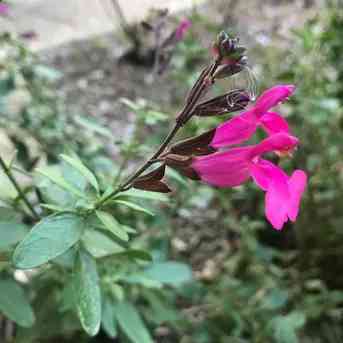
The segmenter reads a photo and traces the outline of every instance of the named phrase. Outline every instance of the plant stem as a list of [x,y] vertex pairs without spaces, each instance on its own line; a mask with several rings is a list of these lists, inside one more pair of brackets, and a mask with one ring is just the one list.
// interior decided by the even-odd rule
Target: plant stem
[[154,163],[155,163],[157,158],[164,152],[168,145],[172,140],[180,129],[191,117],[192,112],[194,107],[202,96],[204,91],[207,86],[206,81],[206,78],[212,78],[216,70],[220,63],[220,59],[217,59],[207,70],[204,74],[200,76],[195,85],[196,85],[191,98],[185,105],[183,109],[177,117],[176,122],[174,126],[165,139],[154,154],[132,175],[124,182],[118,186],[115,190],[99,201],[95,205],[96,209],[102,206],[106,202],[113,197],[119,193],[130,188],[130,184]]
[[160,155],[165,149],[169,143],[174,137],[178,131],[182,126],[180,122],[176,122],[173,128],[167,136],[156,152],[151,157],[151,158],[146,161],[140,168],[138,168],[136,172],[128,178],[125,182],[120,185],[111,193],[104,198],[99,201],[95,206],[95,208],[98,208],[111,198],[113,197],[125,189],[126,191],[127,186],[131,183],[155,162],[156,158],[160,156]]
[[0,165],[10,181],[11,181],[19,196],[19,197],[24,203],[30,211],[35,219],[39,220],[40,218],[38,214],[32,205],[29,201],[24,192],[13,175],[10,169],[2,158],[0,156]]
[[118,0],[112,0],[112,5],[114,9],[118,16],[120,25],[123,31],[132,42],[135,48],[139,48],[141,44],[136,32],[132,29],[126,19]]

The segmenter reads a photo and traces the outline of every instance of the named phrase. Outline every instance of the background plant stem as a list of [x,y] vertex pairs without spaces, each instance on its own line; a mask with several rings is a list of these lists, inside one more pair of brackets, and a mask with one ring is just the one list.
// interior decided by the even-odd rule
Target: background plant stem
[[0,164],[4,172],[13,185],[17,192],[19,196],[19,197],[24,203],[30,211],[35,219],[39,220],[40,218],[38,214],[32,205],[29,201],[24,192],[21,188],[19,184],[13,175],[10,168],[7,165],[4,160],[0,157]]

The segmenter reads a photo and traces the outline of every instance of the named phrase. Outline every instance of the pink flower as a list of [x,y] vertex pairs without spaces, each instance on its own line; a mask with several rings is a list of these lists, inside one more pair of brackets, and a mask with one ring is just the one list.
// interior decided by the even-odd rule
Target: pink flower
[[0,15],[5,16],[7,16],[9,13],[9,5],[5,3],[0,3]]
[[250,138],[256,130],[259,125],[270,135],[280,132],[289,132],[289,128],[285,119],[279,114],[275,112],[269,112],[269,110],[287,99],[295,91],[295,86],[291,85],[277,85],[265,91],[257,100],[254,106],[248,110],[218,126],[210,146],[214,148],[219,148],[240,143]]
[[191,20],[187,19],[186,19],[181,20],[181,21],[176,29],[175,33],[175,37],[177,41],[178,41],[182,40],[185,34],[191,26],[192,24]]
[[280,132],[272,135],[256,145],[234,148],[227,151],[214,153],[209,155],[194,158],[191,166],[202,180],[209,184],[221,187],[234,187],[240,185],[245,182],[251,177],[260,188],[266,192],[266,217],[275,229],[280,230],[288,219],[294,222],[297,216],[300,204],[300,200],[305,188],[307,180],[306,174],[300,170],[296,170],[290,177],[281,169],[270,162],[261,158],[263,154],[275,151],[288,151],[293,149],[298,143],[298,139],[284,132]]

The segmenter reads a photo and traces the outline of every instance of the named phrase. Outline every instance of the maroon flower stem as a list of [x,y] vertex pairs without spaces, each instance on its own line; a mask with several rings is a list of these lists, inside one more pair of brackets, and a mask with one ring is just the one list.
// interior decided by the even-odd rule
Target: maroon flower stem
[[133,181],[137,178],[153,164],[160,155],[164,152],[168,145],[172,140],[175,136],[181,127],[191,118],[192,112],[199,100],[202,96],[204,91],[208,86],[208,82],[213,83],[213,76],[216,70],[220,64],[220,60],[219,58],[200,76],[191,92],[191,96],[186,103],[183,109],[177,117],[176,122],[174,126],[160,146],[154,154],[132,175],[128,179],[118,186],[115,190],[105,197],[98,201],[95,205],[96,209],[102,206],[106,202],[113,197],[122,191],[130,189]]

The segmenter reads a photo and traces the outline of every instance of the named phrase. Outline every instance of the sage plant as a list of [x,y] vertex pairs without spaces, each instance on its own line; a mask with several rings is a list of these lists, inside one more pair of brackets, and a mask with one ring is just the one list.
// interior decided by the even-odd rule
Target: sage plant
[[[6,247],[10,250],[16,244],[11,263],[6,261],[6,274],[18,288],[13,279],[13,269],[21,270],[34,269],[46,264],[65,266],[63,277],[71,279],[73,303],[83,328],[91,337],[98,333],[101,323],[110,335],[117,329],[111,326],[114,322],[114,310],[122,312],[115,315],[127,336],[132,336],[122,313],[138,320],[138,312],[134,310],[133,305],[124,300],[126,289],[121,289],[114,306],[111,299],[114,291],[108,288],[112,283],[128,281],[124,274],[120,272],[101,278],[105,264],[98,264],[96,260],[113,254],[118,262],[122,256],[139,266],[139,261],[152,261],[149,253],[130,246],[130,238],[136,231],[116,218],[118,208],[123,207],[150,215],[149,211],[130,201],[135,192],[148,198],[157,193],[168,193],[172,191],[165,179],[166,168],[173,168],[189,179],[219,187],[235,187],[251,179],[266,193],[266,217],[275,229],[281,229],[288,220],[295,221],[299,210],[300,202],[307,180],[305,172],[296,169],[289,177],[281,168],[265,158],[265,154],[274,153],[280,156],[290,155],[299,144],[299,139],[293,136],[285,119],[271,109],[292,95],[295,89],[294,85],[278,85],[264,92],[252,106],[244,110],[253,100],[247,89],[232,89],[216,97],[206,97],[217,80],[228,78],[248,68],[245,48],[239,44],[239,39],[221,31],[212,46],[213,60],[202,71],[186,97],[183,108],[176,116],[174,124],[169,133],[153,154],[130,176],[108,185],[82,162],[78,156],[60,155],[63,162],[74,173],[68,177],[52,168],[38,168],[39,179],[33,179],[30,189],[23,189],[14,175],[15,166],[13,162],[8,163],[0,158],[0,165],[18,193],[12,208],[19,208],[25,215],[25,223],[34,224],[30,231],[26,233],[26,226],[13,221],[5,222],[10,231],[12,227],[17,227]],[[244,112],[197,136],[173,143],[177,133],[185,127],[193,117],[219,116],[240,111]],[[34,315],[29,303],[25,303],[27,317],[23,319],[23,315],[17,318],[12,312],[5,313],[9,318],[26,327],[34,325]],[[249,140],[260,126],[268,136],[257,144],[237,145]],[[191,23],[184,21],[174,35],[174,39],[180,39]],[[148,333],[144,331],[145,342],[153,342]],[[34,204],[32,188],[37,196]],[[20,287],[18,293],[23,300]],[[78,176],[75,181],[75,172]]]

